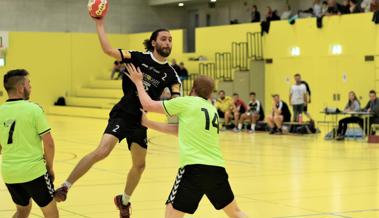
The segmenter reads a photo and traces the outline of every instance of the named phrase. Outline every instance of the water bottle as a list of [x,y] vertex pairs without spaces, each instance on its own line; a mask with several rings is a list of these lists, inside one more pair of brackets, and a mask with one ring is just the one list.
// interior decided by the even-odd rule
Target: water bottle
[[302,116],[301,112],[298,116],[298,123],[301,124],[302,124],[303,120],[302,121]]

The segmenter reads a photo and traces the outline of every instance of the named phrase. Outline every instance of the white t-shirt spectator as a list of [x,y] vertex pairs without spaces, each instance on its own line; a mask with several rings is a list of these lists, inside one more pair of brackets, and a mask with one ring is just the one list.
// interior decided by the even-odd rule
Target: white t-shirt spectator
[[306,86],[304,84],[296,85],[296,84],[291,87],[290,95],[291,93],[291,103],[292,105],[296,105],[305,104],[304,97],[304,96],[307,92],[306,90]]
[[313,7],[313,13],[315,17],[321,17],[322,13],[322,8],[321,4],[314,4]]

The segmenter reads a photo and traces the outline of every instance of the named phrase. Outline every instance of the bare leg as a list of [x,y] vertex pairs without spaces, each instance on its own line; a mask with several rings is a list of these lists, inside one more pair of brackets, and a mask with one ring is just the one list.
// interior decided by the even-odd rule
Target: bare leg
[[16,209],[17,209],[15,214],[11,217],[14,218],[28,218],[32,207],[32,204],[30,200],[29,203],[27,206],[16,205]]
[[132,164],[133,164],[128,174],[125,189],[124,191],[126,195],[131,196],[133,192],[137,186],[139,182],[145,168],[145,163],[147,150],[139,145],[135,143],[132,143],[131,148]]
[[225,126],[227,126],[228,125],[230,121],[231,111],[229,110],[225,112],[225,118],[224,116]]
[[57,218],[59,217],[59,213],[57,208],[56,201],[54,200],[52,200],[48,205],[42,208],[41,209],[43,213],[45,218]]
[[108,134],[104,134],[102,138],[99,146],[93,151],[82,158],[73,170],[67,179],[68,182],[72,184],[74,183],[86,173],[94,164],[108,156],[115,146],[117,144],[118,140],[115,136]]
[[184,213],[173,208],[172,204],[171,203],[166,205],[165,218],[180,218],[184,217],[185,213]]
[[275,123],[278,129],[279,127],[279,129],[282,128],[283,120],[283,116],[279,115],[276,115],[274,118]]
[[268,125],[271,129],[274,128],[274,117],[270,115],[271,116],[268,116],[266,120],[267,120],[267,123]]
[[239,117],[240,113],[237,111],[235,111],[234,114],[234,124],[236,128],[238,125]]
[[234,199],[231,203],[224,208],[223,207],[224,212],[228,215],[229,218],[246,218],[248,217],[245,213],[241,211],[237,204],[235,200]]

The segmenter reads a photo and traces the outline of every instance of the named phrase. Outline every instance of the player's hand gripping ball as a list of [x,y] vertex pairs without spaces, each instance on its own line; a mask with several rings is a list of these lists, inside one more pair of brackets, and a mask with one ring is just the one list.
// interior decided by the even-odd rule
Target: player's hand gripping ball
[[108,10],[109,7],[108,0],[89,0],[88,5],[88,10],[91,17],[99,19],[103,18],[106,14]]

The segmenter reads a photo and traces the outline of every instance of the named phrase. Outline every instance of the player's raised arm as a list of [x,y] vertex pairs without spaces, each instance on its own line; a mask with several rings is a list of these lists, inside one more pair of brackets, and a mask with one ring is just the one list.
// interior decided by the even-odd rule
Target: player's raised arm
[[[109,41],[108,40],[105,30],[104,19],[104,17],[100,18],[93,18],[96,24],[96,28],[98,37],[103,51],[106,54],[116,59],[121,61],[123,57],[122,57],[123,54],[124,58],[130,59],[131,57],[130,53],[129,52],[124,50],[120,51],[117,49],[112,47]],[[122,56],[121,53],[120,52],[122,52]]]
[[164,107],[160,101],[156,101],[152,100],[145,90],[143,83],[143,74],[139,68],[134,68],[136,67],[132,64],[127,64],[126,66],[128,72],[130,72],[125,74],[133,81],[133,82],[136,86],[138,92],[138,96],[140,100],[142,106],[144,110],[151,112],[162,113],[160,114],[165,114],[165,112]]

